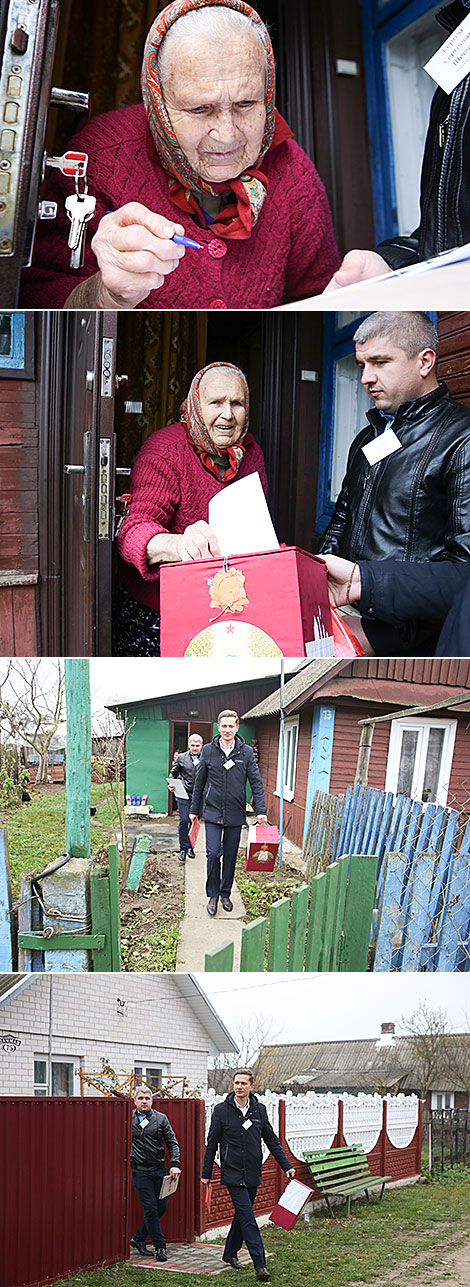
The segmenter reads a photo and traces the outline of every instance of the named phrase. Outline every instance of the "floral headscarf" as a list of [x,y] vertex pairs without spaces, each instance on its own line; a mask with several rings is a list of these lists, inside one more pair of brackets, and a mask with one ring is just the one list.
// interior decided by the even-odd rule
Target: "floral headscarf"
[[[174,0],[159,15],[150,29],[145,46],[141,78],[142,93],[152,141],[162,166],[169,177],[170,196],[178,207],[196,214],[203,226],[209,221],[201,210],[195,194],[199,191],[217,195],[230,190],[235,200],[224,207],[210,222],[216,224],[217,234],[222,237],[244,239],[248,238],[261,210],[267,192],[267,178],[258,168],[268,150],[292,136],[292,131],[275,110],[275,66],[272,46],[268,31],[256,11],[244,0]],[[200,176],[190,164],[177,139],[165,105],[157,66],[158,52],[166,34],[172,25],[185,14],[212,5],[228,8],[246,15],[258,26],[265,45],[267,62],[266,91],[266,122],[260,151],[256,160],[243,174],[232,180],[214,184]]]
[[[253,441],[252,435],[248,432],[249,420],[249,390],[245,374],[236,366],[228,362],[216,361],[209,364],[196,373],[193,379],[187,396],[181,409],[181,420],[185,425],[188,436],[207,469],[225,484],[233,480],[238,472],[248,443]],[[217,368],[223,368],[236,373],[242,380],[245,392],[245,404],[246,414],[245,423],[241,439],[235,444],[225,449],[229,464],[224,469],[217,462],[217,456],[223,455],[223,449],[215,448],[204,420],[201,409],[200,386],[203,377],[207,372]]]

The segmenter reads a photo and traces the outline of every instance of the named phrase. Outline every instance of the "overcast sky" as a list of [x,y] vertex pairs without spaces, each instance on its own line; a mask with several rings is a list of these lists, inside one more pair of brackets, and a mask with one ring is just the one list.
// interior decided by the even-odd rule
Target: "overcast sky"
[[266,974],[261,980],[259,975],[197,974],[196,978],[229,1031],[243,1026],[244,1019],[254,1015],[263,1020],[271,1018],[273,1038],[278,1043],[303,1042],[379,1036],[381,1022],[395,1022],[397,1031],[401,1020],[409,1016],[423,1000],[429,1008],[446,1011],[451,1031],[470,1031],[470,974],[392,974],[384,973],[350,974]]

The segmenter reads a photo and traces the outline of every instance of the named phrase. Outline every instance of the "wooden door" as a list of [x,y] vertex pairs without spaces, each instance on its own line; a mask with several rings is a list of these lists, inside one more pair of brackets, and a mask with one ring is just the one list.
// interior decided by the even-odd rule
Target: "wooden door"
[[41,651],[46,655],[84,656],[111,652],[111,553],[113,532],[115,451],[114,420],[116,314],[77,312],[44,315],[42,345],[39,520],[41,534]]

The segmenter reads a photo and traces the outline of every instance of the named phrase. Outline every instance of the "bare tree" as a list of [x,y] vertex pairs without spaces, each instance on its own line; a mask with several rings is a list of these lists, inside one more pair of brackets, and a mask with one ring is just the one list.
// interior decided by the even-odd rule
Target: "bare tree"
[[127,841],[125,802],[122,787],[125,770],[127,739],[135,721],[126,720],[118,727],[108,714],[101,722],[98,736],[93,737],[92,775],[103,787],[104,797],[120,832],[120,871],[121,879],[125,879],[126,869]]
[[47,781],[49,752],[52,740],[64,718],[64,677],[61,662],[56,662],[22,658],[17,660],[10,659],[0,672],[0,722],[3,739],[32,749],[38,757],[38,770],[36,780],[39,784]]
[[[246,1018],[230,1025],[239,1048],[237,1056],[222,1053],[213,1059],[213,1066],[210,1072],[210,1084],[218,1094],[231,1090],[233,1072],[236,1067],[254,1067],[262,1049],[269,1044],[269,1048],[274,1045],[282,1030],[273,1031],[274,1025],[270,1016],[261,1016],[248,1010]],[[256,1089],[262,1092],[266,1089],[271,1088],[269,1074],[266,1079],[263,1063],[263,1075],[260,1081],[256,1076]]]

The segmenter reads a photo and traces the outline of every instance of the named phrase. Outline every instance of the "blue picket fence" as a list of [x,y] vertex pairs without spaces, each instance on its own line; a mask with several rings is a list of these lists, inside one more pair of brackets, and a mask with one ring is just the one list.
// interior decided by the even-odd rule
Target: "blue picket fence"
[[[328,827],[324,831],[324,861],[333,862],[344,856],[359,854],[377,856],[377,881],[376,904],[372,934],[370,969],[391,971],[461,971],[470,969],[470,821],[467,815],[435,804],[425,805],[405,797],[358,785],[348,788],[344,797],[317,796],[313,806],[317,835],[321,816],[328,813]],[[319,852],[312,841],[311,846],[318,864]]]

